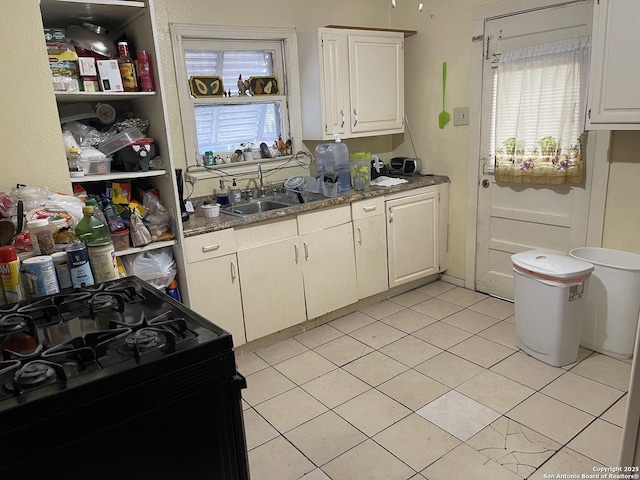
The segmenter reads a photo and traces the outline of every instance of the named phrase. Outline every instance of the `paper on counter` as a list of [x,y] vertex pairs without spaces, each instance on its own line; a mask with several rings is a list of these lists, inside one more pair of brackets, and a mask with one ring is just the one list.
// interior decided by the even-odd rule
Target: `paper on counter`
[[401,184],[403,183],[407,183],[407,179],[393,178],[385,176],[380,176],[370,182],[370,185],[375,186],[384,187],[388,187]]

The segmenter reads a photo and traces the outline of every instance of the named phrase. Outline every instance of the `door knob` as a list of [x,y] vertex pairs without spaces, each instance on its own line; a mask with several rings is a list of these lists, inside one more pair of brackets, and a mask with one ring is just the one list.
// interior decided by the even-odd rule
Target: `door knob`
[[482,180],[481,184],[483,188],[488,188],[490,184],[489,180],[485,179],[483,180]]

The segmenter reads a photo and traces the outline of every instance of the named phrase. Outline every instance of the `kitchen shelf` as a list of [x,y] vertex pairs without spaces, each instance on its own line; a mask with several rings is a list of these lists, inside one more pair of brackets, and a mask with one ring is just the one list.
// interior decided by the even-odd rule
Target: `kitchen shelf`
[[56,99],[58,103],[89,102],[121,101],[132,100],[142,97],[152,97],[156,95],[156,92],[55,92]]
[[115,172],[108,174],[92,175],[88,175],[81,177],[71,177],[70,180],[73,183],[95,182],[122,179],[136,179],[154,177],[166,175],[167,170],[151,170],[144,172],[140,171],[128,172]]
[[117,30],[144,12],[147,4],[143,1],[113,0],[40,0],[40,6],[45,27],[66,27],[73,24],[79,24],[87,22],[101,26],[109,30]]
[[129,255],[162,248],[172,246],[177,244],[177,240],[169,240],[165,241],[153,242],[143,247],[134,247],[124,250],[119,251],[115,251],[115,257],[125,256]]

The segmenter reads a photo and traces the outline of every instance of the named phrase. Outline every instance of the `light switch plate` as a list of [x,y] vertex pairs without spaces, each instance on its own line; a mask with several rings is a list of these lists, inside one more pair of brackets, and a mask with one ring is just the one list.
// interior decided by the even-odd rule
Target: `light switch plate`
[[469,107],[455,107],[453,113],[454,113],[453,124],[454,126],[469,125]]

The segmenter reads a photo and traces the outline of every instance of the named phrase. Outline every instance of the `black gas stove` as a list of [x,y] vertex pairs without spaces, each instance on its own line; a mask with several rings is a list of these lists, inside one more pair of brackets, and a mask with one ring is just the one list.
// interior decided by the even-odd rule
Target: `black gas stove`
[[160,479],[186,478],[249,479],[240,392],[247,385],[236,369],[231,335],[135,276],[94,286],[0,307],[0,476],[3,480],[41,478]]

